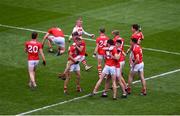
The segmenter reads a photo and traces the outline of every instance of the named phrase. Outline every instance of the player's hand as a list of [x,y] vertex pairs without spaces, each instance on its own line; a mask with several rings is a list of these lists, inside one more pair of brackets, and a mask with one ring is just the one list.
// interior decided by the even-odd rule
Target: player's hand
[[93,34],[89,37],[94,38],[96,36]]
[[71,41],[72,40],[68,40],[69,44]]
[[78,64],[80,62],[78,61],[77,61],[73,64]]
[[46,61],[43,61],[43,65],[46,66]]
[[88,55],[86,52],[85,54],[86,58]]
[[117,52],[120,53],[122,51],[118,49]]
[[94,52],[92,57],[96,58],[94,57],[96,57],[96,52],[95,54]]

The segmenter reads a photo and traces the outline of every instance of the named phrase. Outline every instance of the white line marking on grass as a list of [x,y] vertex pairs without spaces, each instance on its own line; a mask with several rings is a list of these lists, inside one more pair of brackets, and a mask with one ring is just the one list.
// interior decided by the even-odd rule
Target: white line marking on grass
[[[35,112],[50,108],[56,106],[68,103],[78,100],[85,98],[90,96],[90,94],[86,94],[88,95],[83,95],[85,96],[78,97],[68,100],[54,104],[45,106],[43,107],[28,111],[23,113],[17,114],[18,115],[25,115]],[[178,72],[180,71],[180,69],[178,69],[164,73],[159,74],[157,75],[146,78],[145,80],[148,80],[160,77],[164,77],[163,76]],[[140,80],[136,80],[138,81],[134,81],[133,84],[141,82]],[[101,93],[104,91],[99,91],[96,93]]]
[[[29,31],[33,32],[34,31],[41,33],[46,33],[46,31],[44,31],[33,29],[26,28],[14,26],[0,24],[0,27],[2,27],[14,29],[22,30]],[[142,49],[151,51],[164,53],[176,55],[180,55],[180,53],[178,52],[174,52],[163,50],[156,49],[150,48],[144,48]],[[97,40],[86,38],[83,39],[91,41],[95,41]],[[69,35],[64,35],[67,37],[69,37]],[[128,46],[130,45],[126,45],[124,46]]]

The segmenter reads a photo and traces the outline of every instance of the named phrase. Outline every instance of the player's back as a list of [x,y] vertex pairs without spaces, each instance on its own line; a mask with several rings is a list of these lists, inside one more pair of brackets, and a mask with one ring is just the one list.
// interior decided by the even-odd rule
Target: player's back
[[104,54],[104,52],[103,48],[106,47],[107,42],[109,39],[105,34],[101,34],[96,40],[96,44],[98,44],[98,53],[100,54]]
[[64,35],[63,31],[59,28],[52,28],[48,30],[48,34],[49,33],[56,37],[64,37]]
[[140,40],[144,39],[144,36],[142,32],[136,32],[132,34],[131,39],[135,38],[136,39]]
[[39,42],[34,40],[34,42],[32,39],[31,41],[27,41],[25,44],[28,55],[28,60],[39,60],[39,49],[43,48],[42,47],[42,44]]
[[135,60],[138,58],[136,56],[138,55],[139,56],[139,60],[138,64],[142,62],[143,62],[143,55],[141,46],[136,44],[136,45],[133,46],[133,55]]
[[105,64],[109,66],[116,66],[116,62],[117,63],[115,59],[112,58],[112,56],[114,56],[117,52],[117,50],[115,46],[111,46],[108,51],[107,49],[105,52]]

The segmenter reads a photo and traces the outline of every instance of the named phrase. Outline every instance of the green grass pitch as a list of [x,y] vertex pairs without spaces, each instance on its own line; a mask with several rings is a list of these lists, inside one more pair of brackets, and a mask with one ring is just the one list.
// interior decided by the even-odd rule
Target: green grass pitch
[[[175,54],[145,50],[144,51],[145,73],[146,78],[178,69],[180,68],[180,45],[180,1],[178,0],[0,0],[0,24],[29,28],[43,31],[47,31],[48,28],[54,25],[60,26],[68,36],[70,34],[78,16],[83,16],[84,29],[88,32],[94,33],[97,37],[99,27],[105,27],[109,37],[112,38],[111,33],[112,29],[119,29],[122,37],[125,38],[125,44],[129,45],[129,38],[131,34],[130,27],[132,23],[138,23],[142,25],[145,38],[142,44],[143,47],[179,53]],[[47,53],[47,45],[44,50],[47,61],[47,65],[45,68],[40,64],[38,68],[36,77],[38,85],[37,91],[31,91],[27,86],[28,79],[27,66],[27,57],[23,50],[24,48],[24,42],[30,39],[30,31],[6,28],[7,27],[0,26],[0,107],[0,114],[17,114],[29,111],[49,105],[54,104],[89,94],[92,90],[98,78],[96,66],[97,66],[97,61],[91,57],[95,46],[95,41],[87,41],[88,63],[94,66],[88,73],[81,67],[82,78],[81,85],[84,90],[82,93],[77,93],[75,89],[74,74],[69,85],[69,91],[70,95],[63,95],[63,81],[56,78],[59,71],[62,72],[65,68],[67,57],[67,53],[60,57],[55,57],[54,54]],[[109,97],[104,99],[99,94],[92,98],[88,97],[52,107],[31,113],[29,114],[49,114],[53,115],[58,114],[72,114],[76,115],[85,114],[97,114],[95,115],[115,114],[180,114],[180,72],[178,71],[168,75],[161,76],[167,78],[156,78],[147,81],[148,95],[145,97],[138,95],[141,88],[141,84],[137,83],[133,85],[133,93],[126,99],[119,99],[113,102],[110,90]],[[128,63],[127,62],[124,71],[126,81],[129,69]],[[44,34],[39,32],[39,40],[41,41]],[[103,86],[98,90],[102,90],[104,86]],[[69,46],[68,42],[65,46]]]

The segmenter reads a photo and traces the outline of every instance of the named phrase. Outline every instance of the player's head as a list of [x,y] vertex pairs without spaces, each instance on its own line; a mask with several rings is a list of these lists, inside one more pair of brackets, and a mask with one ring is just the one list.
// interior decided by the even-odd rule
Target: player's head
[[140,31],[140,26],[137,24],[133,24],[131,29],[132,31],[133,32]]
[[113,36],[118,36],[119,34],[119,30],[113,30],[112,33]]
[[79,46],[80,45],[82,41],[80,37],[76,37],[75,40],[76,44]]
[[119,46],[121,46],[122,42],[121,40],[116,40],[116,44],[117,48]]
[[79,33],[77,31],[73,33],[72,34],[73,41],[76,37],[79,37]]
[[33,39],[37,39],[38,33],[36,32],[32,32],[31,37]]
[[76,25],[79,27],[81,27],[83,22],[81,19],[82,18],[78,19],[76,22]]
[[135,38],[132,38],[130,42],[131,45],[137,44],[138,42],[139,41]]
[[107,41],[107,45],[108,47],[114,45],[114,41],[111,39],[110,39]]
[[75,36],[79,36],[79,33],[76,31],[77,32],[73,32],[72,34],[73,38]]
[[105,33],[105,27],[104,29],[103,27],[99,29],[100,34],[101,33]]

